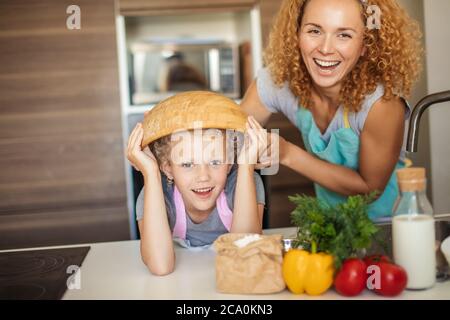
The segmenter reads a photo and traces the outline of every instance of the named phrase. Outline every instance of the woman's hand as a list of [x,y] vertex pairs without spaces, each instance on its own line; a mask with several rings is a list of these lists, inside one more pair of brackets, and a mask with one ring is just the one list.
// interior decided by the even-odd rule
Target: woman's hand
[[153,170],[158,170],[158,165],[157,161],[155,157],[150,150],[147,145],[143,150],[141,147],[143,136],[143,131],[142,124],[138,123],[135,127],[130,135],[128,142],[127,151],[127,157],[130,162],[137,171],[141,171],[144,175]]

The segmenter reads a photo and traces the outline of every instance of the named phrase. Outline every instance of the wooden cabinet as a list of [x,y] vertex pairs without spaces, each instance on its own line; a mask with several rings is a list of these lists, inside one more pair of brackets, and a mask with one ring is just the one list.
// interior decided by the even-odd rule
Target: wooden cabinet
[[0,221],[0,249],[20,247],[129,239],[129,232],[123,155],[115,25],[115,0],[94,1],[86,0],[75,1],[81,10],[81,29],[70,30],[66,27],[67,7],[74,2],[57,0],[28,1],[6,0],[0,2]]
[[184,0],[119,0],[119,9],[121,14],[126,16],[128,15],[133,16],[146,15],[169,14],[185,12],[188,13],[196,12],[225,11],[223,10],[230,11],[248,9],[254,6],[259,0],[193,0],[186,1]]

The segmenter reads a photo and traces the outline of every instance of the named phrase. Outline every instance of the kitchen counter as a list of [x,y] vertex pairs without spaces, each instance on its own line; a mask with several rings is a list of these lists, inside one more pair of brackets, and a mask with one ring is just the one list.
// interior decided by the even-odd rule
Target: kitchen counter
[[[140,255],[139,241],[128,241],[88,244],[91,248],[84,261],[80,271],[81,289],[68,289],[62,299],[161,299],[174,300],[178,299],[201,300],[218,299],[216,300],[229,299],[239,300],[244,299],[254,300],[261,299],[269,300],[318,299],[349,299],[339,295],[332,289],[323,295],[316,297],[311,297],[307,295],[293,295],[287,289],[280,293],[268,295],[232,295],[218,293],[215,289],[215,253],[212,249],[197,251],[192,251],[176,246],[176,268],[172,274],[162,277],[152,275],[142,261]],[[401,295],[391,299],[450,299],[450,281],[438,283],[431,289],[422,291],[404,291]],[[265,234],[282,234],[288,237],[295,233],[295,228],[265,230]],[[367,290],[355,299],[385,299]]]

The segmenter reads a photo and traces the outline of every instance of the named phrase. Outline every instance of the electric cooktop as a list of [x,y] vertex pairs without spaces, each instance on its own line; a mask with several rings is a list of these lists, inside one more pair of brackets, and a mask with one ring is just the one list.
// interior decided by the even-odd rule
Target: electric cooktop
[[[75,272],[81,265],[91,247],[76,247],[69,248],[6,252],[0,253],[0,300],[42,300],[61,299],[68,287],[72,288],[77,286],[77,281],[75,281]],[[68,277],[72,277],[69,281]]]

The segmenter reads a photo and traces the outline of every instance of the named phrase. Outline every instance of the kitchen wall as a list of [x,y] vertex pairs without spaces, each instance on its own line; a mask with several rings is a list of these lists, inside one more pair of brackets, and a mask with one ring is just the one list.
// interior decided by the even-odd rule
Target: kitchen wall
[[[408,154],[407,157],[413,161],[414,166],[418,166],[425,167],[428,175],[429,182],[427,191],[429,199],[432,200],[432,185],[431,181],[432,173],[430,154],[430,140],[429,117],[429,113],[427,112],[422,116],[419,134],[419,145],[418,152]],[[427,65],[426,56],[424,55],[422,60],[423,68],[420,78],[413,89],[411,97],[408,98],[408,101],[413,108],[422,98],[428,94],[427,81]],[[418,22],[423,33],[425,28],[424,19],[423,0],[398,0],[399,4],[406,9],[410,16]],[[425,47],[425,33],[422,39],[423,46]],[[405,143],[407,136],[405,133]]]
[[[425,28],[427,72],[428,84],[428,93],[450,90],[450,61],[449,57],[450,47],[450,0],[423,0]],[[436,213],[446,213],[450,212],[450,145],[449,141],[450,133],[450,103],[449,102],[431,107],[429,111],[430,152],[431,156],[433,205]],[[419,140],[419,148],[422,147]]]
[[[413,106],[425,95],[443,91],[450,90],[450,62],[447,55],[450,50],[450,0],[435,0],[431,1],[417,0],[397,0],[411,16],[419,22],[423,31],[425,52],[424,61],[424,69],[421,78],[415,88],[409,101]],[[413,161],[415,166],[423,166],[427,169],[428,187],[428,194],[436,213],[450,213],[450,145],[447,140],[450,135],[448,123],[450,119],[450,103],[444,103],[432,107],[424,113],[420,124],[418,148],[418,153],[408,155]]]

